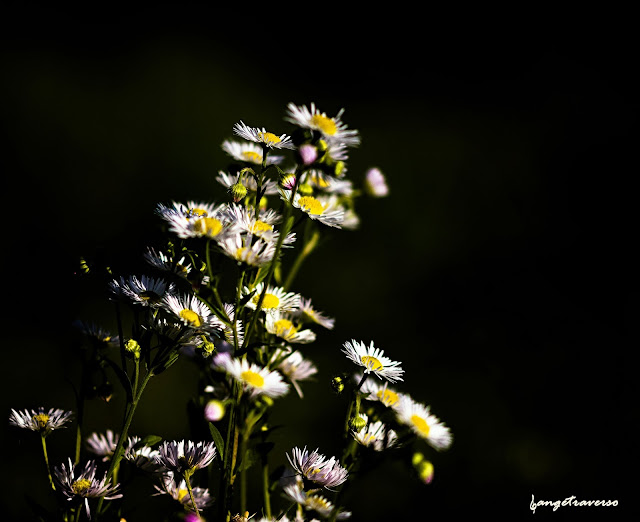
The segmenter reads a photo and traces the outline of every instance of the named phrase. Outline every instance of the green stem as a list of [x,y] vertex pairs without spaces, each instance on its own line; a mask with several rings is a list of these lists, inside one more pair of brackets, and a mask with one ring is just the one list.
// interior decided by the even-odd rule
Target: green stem
[[269,467],[266,455],[263,459],[262,473],[263,489],[263,493],[265,513],[266,517],[270,519],[271,517],[270,487],[269,480]]
[[283,285],[281,286],[286,290],[290,287],[304,261],[310,255],[317,245],[320,237],[320,232],[316,229],[310,239],[300,251],[291,268]]
[[220,509],[219,520],[225,520],[228,518],[229,514],[228,500],[230,487],[231,475],[231,439],[234,432],[236,419],[236,412],[238,395],[237,384],[234,384],[234,391],[233,389],[234,398],[229,412],[227,428],[224,447],[224,451],[222,477],[220,484]]
[[245,460],[247,456],[248,438],[247,434],[243,434],[242,439],[241,446],[242,464],[242,468],[240,472],[240,513],[244,513],[246,511],[247,499],[247,468]]
[[50,469],[49,461],[48,456],[46,444],[46,436],[43,431],[41,434],[41,439],[44,457],[48,476],[49,482],[51,486],[51,487],[55,492],[55,486],[52,477]]
[[190,497],[192,504],[194,510],[197,517],[199,518],[199,512],[195,499],[190,481],[190,473],[184,473],[184,477]]
[[[123,456],[123,452],[124,446],[133,417],[143,392],[148,382],[153,375],[153,368],[146,373],[146,374],[138,390],[134,390],[134,398],[128,409],[127,415],[112,457],[110,463],[105,479],[105,483],[111,479]],[[99,516],[102,505],[104,501],[104,496],[99,498],[97,509],[97,516]]]
[[285,206],[283,220],[283,227],[279,235],[272,261],[269,266],[269,270],[265,279],[263,288],[258,301],[250,323],[245,335],[245,339],[243,345],[243,349],[246,350],[248,346],[256,324],[268,286],[270,285],[284,240],[290,230],[291,226],[290,219],[293,207],[292,204],[300,182],[301,176],[299,172],[299,166],[296,172],[296,181],[291,193],[289,200]]

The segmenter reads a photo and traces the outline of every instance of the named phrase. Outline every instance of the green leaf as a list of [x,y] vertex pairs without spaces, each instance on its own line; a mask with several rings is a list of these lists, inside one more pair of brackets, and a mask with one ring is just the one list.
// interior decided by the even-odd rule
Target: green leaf
[[211,422],[209,422],[209,427],[213,440],[218,451],[219,457],[222,460],[224,456],[224,442],[222,437],[219,431],[215,425]]
[[155,435],[148,435],[144,437],[143,436],[142,440],[137,443],[136,446],[140,445],[140,447],[147,446],[153,446],[158,443],[162,441],[163,439],[162,437]]

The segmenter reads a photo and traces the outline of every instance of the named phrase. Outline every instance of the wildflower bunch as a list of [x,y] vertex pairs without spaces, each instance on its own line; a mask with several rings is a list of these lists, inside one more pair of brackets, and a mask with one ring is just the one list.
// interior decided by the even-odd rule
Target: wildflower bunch
[[[164,234],[161,244],[149,245],[143,255],[149,274],[115,274],[107,268],[105,285],[116,312],[117,336],[92,323],[77,323],[86,341],[82,382],[77,389],[76,441],[74,457],[55,467],[51,487],[59,495],[62,518],[125,519],[127,490],[121,477],[150,480],[155,496],[170,497],[185,520],[247,520],[259,513],[258,520],[348,519],[352,511],[341,505],[343,488],[358,477],[359,462],[381,452],[395,452],[421,442],[439,451],[451,445],[451,431],[423,404],[394,388],[404,380],[405,369],[377,346],[353,339],[334,349],[337,364],[353,364],[353,371],[333,379],[330,386],[348,399],[343,432],[336,434],[343,447],[340,455],[328,456],[303,444],[282,455],[274,454],[270,414],[281,398],[295,392],[302,400],[304,382],[323,374],[314,362],[308,346],[321,341],[323,331],[335,328],[335,318],[316,307],[311,297],[294,288],[296,276],[323,236],[360,226],[355,204],[360,196],[383,197],[389,192],[380,168],[368,169],[358,189],[348,175],[349,151],[360,144],[360,134],[343,122],[343,109],[331,117],[314,106],[288,105],[284,120],[294,128],[287,134],[236,122],[232,136],[221,144],[231,163],[214,178],[223,190],[222,200],[199,199],[158,203],[154,211]],[[139,436],[128,433],[149,381],[169,369],[181,358],[188,358],[196,366],[199,385],[192,439],[168,440],[156,435]],[[122,427],[86,434],[84,410],[90,399],[110,400],[114,375],[126,399]],[[72,412],[41,408],[10,413],[10,424],[41,433],[47,468],[45,437],[71,420]],[[431,482],[433,466],[418,452],[410,464],[423,482]],[[248,498],[247,477],[252,472],[262,479],[262,499]],[[283,461],[285,472],[274,476],[269,466]]]

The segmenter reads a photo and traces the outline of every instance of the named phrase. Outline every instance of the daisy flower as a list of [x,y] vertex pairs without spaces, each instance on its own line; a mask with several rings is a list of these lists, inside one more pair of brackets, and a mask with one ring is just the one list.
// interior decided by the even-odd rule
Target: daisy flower
[[161,251],[157,252],[152,248],[148,248],[143,257],[151,266],[161,271],[173,273],[182,277],[186,278],[192,270],[192,266],[186,262],[186,257],[182,257],[178,259]]
[[359,134],[357,130],[348,130],[347,125],[342,122],[342,115],[345,109],[341,109],[334,117],[328,117],[325,112],[320,112],[312,102],[309,108],[305,106],[297,106],[290,102],[287,107],[288,111],[285,120],[290,122],[299,127],[319,131],[327,141],[341,143],[347,146],[357,146],[360,142]]
[[275,335],[280,338],[289,343],[298,343],[307,344],[315,341],[316,335],[312,330],[306,329],[300,330],[299,326],[292,321],[293,317],[291,314],[283,313],[279,311],[267,314],[266,319],[265,327],[268,333]]
[[[220,170],[215,180],[229,190],[232,187],[237,184],[240,177],[239,173],[234,175],[221,171]],[[278,193],[277,182],[268,179],[263,181],[262,188],[264,195],[273,195]],[[257,183],[253,176],[249,175],[250,176],[244,175],[242,181],[243,185],[247,188],[248,191],[257,192]]]
[[393,361],[384,356],[384,351],[374,347],[373,340],[368,348],[363,342],[359,342],[352,340],[344,343],[344,349],[341,351],[352,361],[356,364],[364,368],[365,373],[372,373],[381,379],[385,379],[393,383],[399,380],[404,380],[401,376],[404,370],[400,368],[400,362]]
[[158,463],[157,458],[159,455],[159,451],[149,446],[145,445],[139,448],[135,448],[135,444],[125,449],[124,458],[131,462],[137,467],[149,473],[157,473],[164,472],[164,468]]
[[158,212],[164,220],[168,222],[170,231],[181,238],[191,238],[198,237],[219,238],[229,233],[232,224],[226,220],[226,215],[227,205],[222,205],[216,206],[212,204],[191,202],[186,206],[176,203],[171,207],[167,207],[163,205],[159,205]]
[[[323,518],[328,518],[334,512],[334,504],[323,496],[317,493],[304,491],[302,484],[298,482],[283,486],[283,492],[286,498],[302,507],[307,511],[313,511]],[[337,512],[336,520],[343,520],[347,519],[351,516],[351,512],[341,511]]]
[[55,479],[58,484],[58,490],[65,496],[68,501],[72,501],[78,499],[84,499],[85,507],[87,516],[90,520],[91,516],[88,499],[103,497],[107,500],[110,500],[122,497],[120,493],[115,494],[120,484],[112,485],[107,479],[106,472],[102,479],[96,478],[97,464],[91,460],[86,463],[82,470],[79,466],[75,466],[70,458],[67,467],[64,463],[59,467],[55,467],[53,472]]
[[121,296],[129,299],[133,302],[143,306],[158,307],[165,294],[174,292],[176,286],[163,280],[142,275],[139,279],[137,276],[131,276],[127,278],[122,277],[118,280],[114,280],[109,283],[110,290],[117,296]]
[[301,399],[303,394],[298,382],[307,380],[318,372],[317,367],[310,361],[304,358],[299,351],[291,351],[291,348],[283,349],[277,348],[271,358],[270,365],[275,363],[275,367],[290,381]]
[[[281,287],[268,285],[266,292],[262,302],[261,309],[266,312],[291,312],[296,311],[299,307],[301,297],[298,293],[287,292]],[[265,285],[261,282],[256,285],[254,294],[245,305],[249,308],[255,310]],[[246,286],[243,291],[245,296],[251,293],[251,290]]]
[[[331,202],[322,198],[308,195],[303,195],[296,193],[292,202],[293,206],[299,209],[308,215],[311,219],[316,220],[328,226],[337,228],[341,228],[341,224],[344,219],[344,209],[336,206]],[[280,189],[281,198],[287,201],[291,200],[291,190]]]
[[[371,401],[376,401],[382,403],[384,406],[393,408],[398,402],[402,396],[402,395],[390,387],[386,381],[382,384],[375,381],[366,380],[360,389],[360,392],[364,395],[363,399]],[[357,381],[360,382],[361,376],[356,376]]]
[[181,475],[188,474],[198,469],[206,468],[213,460],[216,456],[216,448],[214,442],[196,442],[183,440],[179,441],[164,441],[159,447],[156,457],[156,462],[168,471]]
[[289,384],[283,381],[282,375],[276,371],[271,371],[254,363],[250,363],[245,359],[239,359],[231,357],[229,353],[223,353],[216,356],[214,360],[214,365],[223,370],[230,375],[243,386],[245,393],[248,393],[251,399],[260,395],[265,395],[272,398],[276,398],[287,394],[289,390]]
[[110,332],[93,322],[75,321],[74,326],[78,328],[90,341],[96,344],[98,348],[118,347],[120,343],[119,336],[113,336]]
[[[225,140],[222,145],[222,150],[237,161],[257,165],[261,165],[263,160],[263,151],[262,147],[252,142],[248,143],[233,141],[229,140]],[[280,163],[284,160],[284,156],[268,154],[266,161],[267,165]]]
[[35,409],[27,409],[20,411],[12,409],[9,418],[9,424],[18,427],[38,432],[45,436],[57,429],[65,428],[67,423],[71,421],[73,414],[71,411],[67,411],[52,408],[47,410],[43,407]]
[[452,444],[452,436],[448,427],[443,424],[437,417],[430,413],[429,407],[415,401],[410,396],[403,396],[395,407],[396,416],[398,421],[402,424],[409,426],[411,430],[437,450],[446,449]]
[[329,459],[319,453],[317,449],[310,454],[305,446],[302,450],[297,447],[293,447],[292,455],[286,454],[288,460],[294,470],[305,478],[326,488],[335,487],[343,483],[347,480],[348,474],[347,470],[341,466],[334,456]]
[[352,430],[352,434],[355,440],[360,444],[364,446],[369,447],[379,452],[391,447],[397,443],[397,435],[394,430],[387,428],[381,421],[377,421],[370,423],[367,414],[359,414],[367,423],[361,430],[357,431]]
[[299,308],[295,315],[302,321],[315,323],[329,330],[333,329],[335,323],[334,319],[326,316],[321,312],[315,310],[310,299],[301,298]]
[[[120,436],[109,429],[104,433],[99,433],[95,432],[89,435],[85,441],[85,443],[87,450],[97,456],[102,457],[102,461],[108,461],[112,456],[116,448]],[[124,448],[126,452],[141,440],[139,437],[133,436],[128,438]]]
[[[243,206],[234,204],[229,206],[228,214],[231,220],[241,232],[255,236],[267,242],[277,243],[279,232],[274,230],[274,225],[281,221],[281,216],[272,209],[268,209],[259,214],[259,219],[256,219],[254,212]],[[296,239],[295,233],[290,233],[283,239],[283,246],[290,246]]]
[[[161,486],[155,485],[153,486],[159,493],[155,494],[168,494],[186,508],[193,511],[193,506],[186,482],[184,479],[177,481],[172,473],[168,473],[161,478]],[[207,488],[196,487],[192,487],[192,492],[197,509],[200,510],[210,506],[214,500]]]
[[264,147],[270,149],[291,149],[295,148],[290,137],[285,134],[278,136],[270,132],[267,132],[265,128],[255,128],[247,126],[244,122],[241,121],[235,124],[233,130],[235,134],[249,141],[261,144]]
[[182,322],[186,326],[199,332],[223,331],[225,327],[224,323],[212,313],[208,306],[195,296],[190,294],[184,295],[168,295],[164,297],[163,304],[164,308]]
[[275,244],[272,242],[268,242],[258,238],[253,241],[253,236],[237,233],[228,236],[218,241],[218,246],[223,254],[239,263],[243,263],[250,266],[257,267],[261,267],[271,262],[275,253]]
[[313,187],[323,192],[345,196],[352,196],[354,191],[352,180],[345,180],[336,178],[325,173],[320,170],[310,170],[307,174],[307,176],[304,181]]

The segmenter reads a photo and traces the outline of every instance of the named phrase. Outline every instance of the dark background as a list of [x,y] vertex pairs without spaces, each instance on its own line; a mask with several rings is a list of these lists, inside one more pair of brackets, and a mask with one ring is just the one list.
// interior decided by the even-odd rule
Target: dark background
[[[431,408],[452,429],[455,439],[450,451],[430,455],[437,469],[433,485],[419,485],[404,467],[386,460],[346,496],[355,520],[426,520],[452,516],[490,516],[518,520],[528,518],[532,493],[538,499],[618,499],[620,508],[539,508],[535,517],[625,518],[635,511],[637,408],[636,367],[632,362],[637,314],[635,189],[638,125],[637,39],[625,13],[488,13],[450,13],[395,11],[348,14],[334,5],[303,13],[294,7],[285,15],[268,10],[164,6],[135,12],[85,14],[46,8],[7,9],[3,19],[1,112],[3,125],[4,216],[3,255],[5,286],[2,408],[75,407],[67,379],[77,378],[77,361],[69,360],[69,325],[74,318],[96,321],[112,329],[114,320],[98,286],[73,277],[79,255],[97,255],[123,270],[140,268],[140,254],[160,224],[152,213],[158,202],[225,198],[214,177],[228,162],[220,147],[238,120],[282,134],[290,129],[283,119],[287,103],[316,104],[330,115],[345,107],[344,122],[361,132],[363,144],[351,153],[349,176],[357,182],[373,164],[385,171],[392,193],[386,200],[359,200],[360,231],[329,231],[330,241],[307,263],[295,287],[338,323],[304,351],[321,368],[317,382],[307,383],[305,401],[286,397],[277,416],[292,426],[276,440],[281,456],[294,444],[331,452],[345,411],[327,385],[334,371],[351,370],[339,349],[346,339],[373,341],[406,368],[404,390]],[[132,430],[172,438],[188,437],[184,405],[195,392],[194,368],[185,361],[151,383]],[[46,488],[37,436],[4,429],[3,506],[10,519],[29,519],[23,493],[39,496]],[[107,405],[97,403],[87,422],[97,431],[119,426],[119,397]],[[50,436],[51,463],[62,462],[72,450],[72,430]],[[127,520],[149,520],[153,511],[147,506]]]

